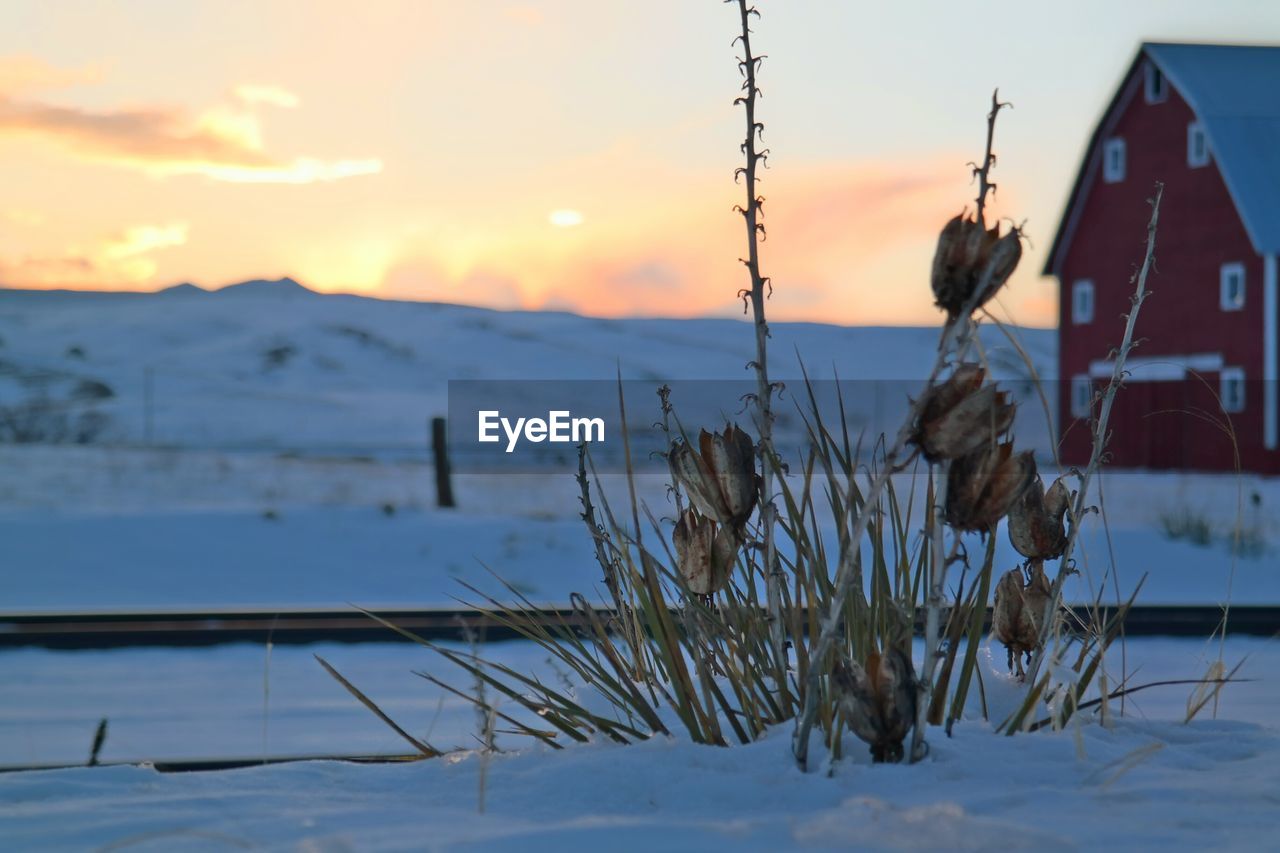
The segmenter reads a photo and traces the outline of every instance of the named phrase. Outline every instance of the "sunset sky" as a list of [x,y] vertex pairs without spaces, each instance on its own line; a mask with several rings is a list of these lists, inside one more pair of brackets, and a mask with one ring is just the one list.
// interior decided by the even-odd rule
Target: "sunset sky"
[[[290,275],[319,290],[523,308],[559,308],[600,315],[725,315],[740,312],[742,225],[730,208],[741,196],[732,179],[742,133],[734,52],[736,9],[713,0],[474,2],[279,2],[275,0],[68,2],[7,0],[0,12],[0,279],[6,286],[149,290],[186,280],[213,287],[241,279]],[[775,283],[773,317],[859,324],[933,323],[927,276],[936,232],[974,196],[966,164],[980,155],[991,88],[1014,103],[998,129],[997,213],[1025,222],[1031,247],[1001,303],[1017,323],[1055,324],[1054,285],[1037,275],[1089,131],[1142,39],[1280,42],[1280,6],[1268,0],[974,4],[762,0],[756,48],[768,55],[761,78],[770,169],[762,186],[769,234],[762,261]],[[1147,212],[1134,210],[1135,261]]]

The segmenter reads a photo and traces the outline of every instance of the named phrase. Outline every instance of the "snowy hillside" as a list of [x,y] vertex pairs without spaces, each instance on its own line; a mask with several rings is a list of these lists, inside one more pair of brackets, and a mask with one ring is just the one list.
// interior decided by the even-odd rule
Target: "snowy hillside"
[[[0,290],[0,406],[51,406],[67,412],[71,423],[54,440],[137,445],[146,437],[149,406],[152,443],[169,446],[388,450],[421,448],[426,418],[445,414],[447,381],[485,379],[614,380],[617,370],[630,379],[750,379],[744,365],[754,356],[752,330],[740,319],[596,319],[561,313],[507,312],[444,304],[383,301],[355,296],[315,294],[290,279],[241,283],[212,293],[186,284],[155,294],[104,294]],[[800,378],[798,351],[813,378],[918,380],[929,371],[936,328],[853,328],[815,324],[776,324],[773,329],[771,373],[784,380]],[[998,375],[1024,378],[1028,372],[999,329],[984,328],[983,341]],[[1053,333],[1046,330],[1015,330],[1042,376],[1053,376]],[[896,396],[904,404],[907,385]]]

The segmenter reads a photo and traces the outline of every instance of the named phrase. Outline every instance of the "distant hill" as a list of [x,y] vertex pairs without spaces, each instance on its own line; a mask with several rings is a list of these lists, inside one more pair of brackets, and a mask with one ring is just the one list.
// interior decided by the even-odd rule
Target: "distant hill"
[[[156,442],[184,446],[341,447],[422,447],[427,418],[446,411],[449,379],[613,380],[618,371],[632,380],[749,379],[745,366],[754,356],[751,326],[737,319],[597,319],[560,312],[501,311],[438,303],[392,302],[350,295],[317,294],[290,278],[247,281],[210,292],[188,282],[151,295],[0,290],[0,407],[51,406],[73,419],[60,440],[134,442],[143,435],[148,380],[150,385],[152,435]],[[930,366],[938,332],[935,328],[847,327],[810,323],[773,323],[771,372],[789,385],[786,407],[802,389],[798,351],[813,378],[906,380],[897,386],[872,389],[875,410],[893,417]],[[999,329],[984,327],[981,339],[998,376],[1025,381],[1028,372]],[[1041,377],[1055,375],[1053,332],[1021,329],[1016,331]],[[655,400],[640,400],[634,406],[646,419]],[[83,434],[76,433],[77,418],[93,413]],[[1040,404],[1023,388],[1024,397],[1038,410]],[[734,400],[726,418],[742,409]]]
[[257,279],[227,284],[217,288],[208,288],[189,282],[178,283],[155,291],[100,291],[96,290],[7,288],[0,286],[0,296],[12,299],[41,299],[56,295],[60,296],[106,298],[128,298],[159,295],[174,296],[226,294],[265,294],[320,295],[289,276],[278,279]]

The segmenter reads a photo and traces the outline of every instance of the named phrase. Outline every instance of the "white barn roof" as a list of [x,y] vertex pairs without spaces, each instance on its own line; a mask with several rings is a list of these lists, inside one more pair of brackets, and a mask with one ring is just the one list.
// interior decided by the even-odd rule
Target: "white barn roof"
[[1280,253],[1280,47],[1147,43],[1142,49],[1180,93],[1204,126],[1213,155],[1256,251],[1262,254]]

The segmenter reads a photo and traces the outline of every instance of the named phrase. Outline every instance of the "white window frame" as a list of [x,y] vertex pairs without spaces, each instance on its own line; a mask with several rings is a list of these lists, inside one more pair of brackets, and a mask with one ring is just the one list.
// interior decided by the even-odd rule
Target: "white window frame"
[[1148,62],[1145,68],[1144,97],[1147,104],[1155,104],[1165,102],[1168,96],[1168,80],[1154,64]]
[[[1220,306],[1222,311],[1240,311],[1245,307],[1246,301],[1247,284],[1244,264],[1239,262],[1223,263],[1220,268]],[[1238,298],[1232,298],[1229,285],[1232,278],[1238,276],[1239,281],[1239,289]]]
[[1246,404],[1246,387],[1244,370],[1240,367],[1224,367],[1220,373],[1220,381],[1219,396],[1223,409],[1229,413],[1238,413],[1244,411]]
[[1093,398],[1093,381],[1087,374],[1077,374],[1072,377],[1070,389],[1070,407],[1071,413],[1074,417],[1083,419],[1089,417]]
[[1124,180],[1127,172],[1127,155],[1125,139],[1118,137],[1106,139],[1103,146],[1103,178],[1105,183],[1117,183]]
[[1081,325],[1090,323],[1094,320],[1096,301],[1096,289],[1091,279],[1080,279],[1073,282],[1071,297],[1071,321],[1073,325]]
[[1208,165],[1211,158],[1208,140],[1203,124],[1199,121],[1191,121],[1187,127],[1187,163],[1190,168],[1200,168]]

